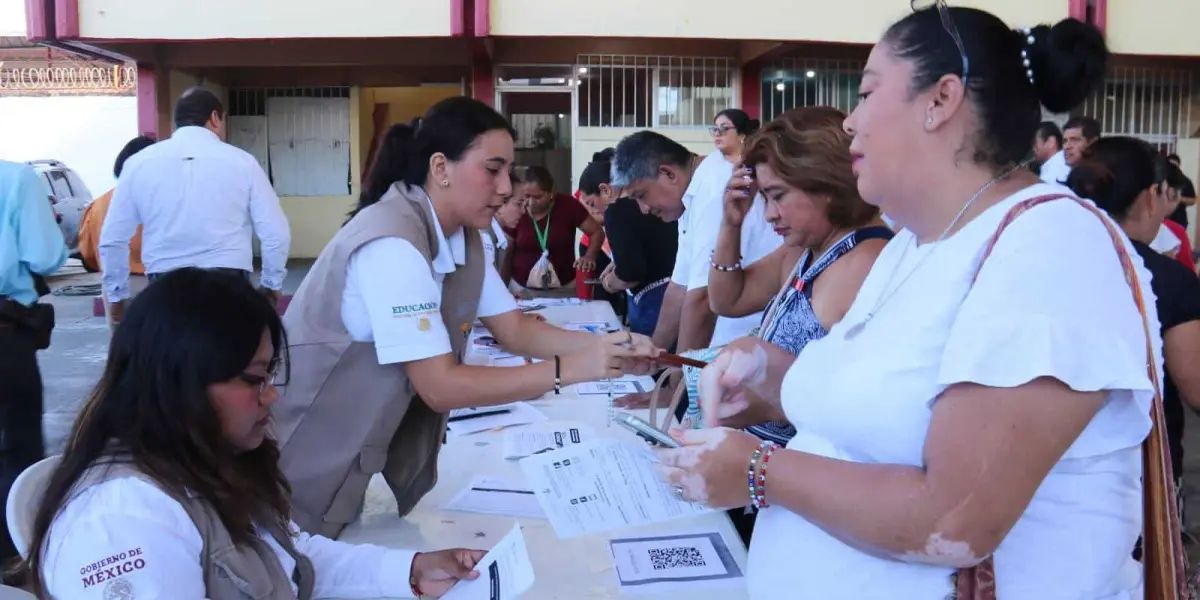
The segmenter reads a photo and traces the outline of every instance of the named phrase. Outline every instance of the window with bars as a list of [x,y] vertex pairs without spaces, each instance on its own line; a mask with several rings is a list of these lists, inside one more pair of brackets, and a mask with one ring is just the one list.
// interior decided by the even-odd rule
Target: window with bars
[[1082,114],[1096,119],[1100,124],[1103,134],[1107,136],[1130,136],[1147,141],[1165,152],[1174,152],[1178,140],[1191,135],[1192,73],[1186,70],[1132,67],[1117,67],[1111,72],[1102,88],[1086,101],[1081,109]]
[[782,113],[793,108],[808,106],[831,106],[847,113],[851,112],[857,104],[858,90],[865,62],[853,60],[835,60],[800,58],[778,60],[763,68],[761,78],[761,114],[764,122],[773,119]]
[[576,66],[578,91],[578,124],[582,127],[628,127],[632,128],[697,127],[708,126],[717,112],[735,106],[737,70],[733,59],[713,58],[627,55],[580,55]]
[[228,129],[229,143],[252,154],[268,174],[277,193],[281,196],[345,196],[351,194],[350,154],[350,91],[348,87],[317,87],[313,88],[279,88],[233,89],[229,90]]

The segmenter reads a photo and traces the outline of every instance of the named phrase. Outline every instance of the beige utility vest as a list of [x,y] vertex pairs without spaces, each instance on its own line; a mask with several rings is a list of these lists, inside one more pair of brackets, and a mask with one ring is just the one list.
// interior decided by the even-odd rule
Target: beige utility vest
[[[432,263],[438,252],[437,223],[424,190],[397,183],[377,203],[362,210],[340,230],[322,252],[295,295],[284,317],[289,345],[290,377],[273,409],[274,433],[281,447],[281,467],[293,488],[293,518],[304,531],[334,538],[359,514],[371,476],[382,472],[397,501],[400,516],[406,515],[436,483],[438,454],[445,435],[446,415],[436,413],[415,395],[402,364],[379,365],[373,342],[353,342],[342,321],[342,298],[350,256],[366,243],[385,237],[398,237],[409,241],[426,260],[431,273],[379,272],[368,277],[427,277],[434,273]],[[482,239],[476,229],[465,230],[466,263],[444,277],[441,304],[393,307],[393,318],[412,320],[414,331],[431,326],[428,316],[439,310],[456,357],[460,362],[479,302],[485,270]]]
[[[276,524],[257,524],[265,531],[295,560],[296,566],[292,574],[286,573],[276,554],[266,542],[256,537],[248,547],[237,547],[219,516],[208,501],[194,496],[183,498],[167,490],[123,457],[110,455],[100,459],[83,473],[69,495],[72,499],[88,488],[114,479],[136,477],[162,490],[180,503],[196,527],[203,541],[203,549],[198,559],[202,566],[207,600],[311,600],[316,578],[311,561],[294,547],[291,535]],[[103,581],[110,586],[120,586],[121,564],[109,570],[97,570],[85,576],[85,584],[90,576],[96,585]],[[138,557],[128,557],[128,562],[136,569]],[[296,585],[298,593],[292,593],[292,582]]]

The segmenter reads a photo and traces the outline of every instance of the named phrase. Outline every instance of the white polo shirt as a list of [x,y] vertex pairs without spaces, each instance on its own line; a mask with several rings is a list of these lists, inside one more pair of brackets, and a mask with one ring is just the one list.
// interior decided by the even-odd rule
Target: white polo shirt
[[[448,237],[437,226],[438,251],[430,269],[424,258],[409,241],[396,237],[381,238],[363,245],[350,258],[342,301],[341,317],[352,339],[361,342],[374,341],[380,365],[411,362],[451,353],[450,334],[440,313],[444,277],[466,262],[465,233],[461,228]],[[516,303],[494,267],[494,249],[489,239],[484,251],[485,273],[477,314],[482,319],[518,309]],[[431,201],[429,206],[437,223],[436,213]]]
[[[204,544],[201,535],[182,505],[156,485],[135,476],[119,477],[93,486],[69,501],[53,522],[46,545],[42,572],[50,597],[62,600],[111,600],[117,598],[200,600],[207,596],[201,559]],[[292,523],[294,548],[312,561],[316,575],[314,598],[413,598],[407,581],[415,552],[344,543],[303,533]],[[294,571],[295,561],[267,533],[260,533],[275,553],[286,573]]]
[[1061,184],[1065,182],[1071,171],[1071,167],[1066,162],[1065,155],[1065,151],[1061,150],[1050,158],[1041,166],[1039,175],[1046,183],[1055,184]]
[[[711,266],[711,256],[715,249],[723,218],[723,199],[724,191],[733,174],[733,166],[718,151],[706,157],[696,169],[691,182],[682,199],[686,209],[679,221],[679,241],[675,266],[671,278],[672,282],[685,287],[688,291],[707,287]],[[742,264],[747,267],[766,256],[783,244],[783,238],[776,233],[765,218],[765,201],[760,194],[755,200],[743,223],[741,241]],[[720,346],[747,335],[760,324],[762,316],[761,312],[738,318],[718,317],[710,346]]]

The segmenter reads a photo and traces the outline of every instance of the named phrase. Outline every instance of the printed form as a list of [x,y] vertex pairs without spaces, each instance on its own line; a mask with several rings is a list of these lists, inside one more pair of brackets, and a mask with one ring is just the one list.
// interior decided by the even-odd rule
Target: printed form
[[539,519],[546,519],[545,515],[533,492],[524,485],[502,479],[476,476],[471,484],[452,499],[446,506],[446,510]]
[[472,581],[462,580],[443,596],[443,600],[515,600],[532,588],[536,579],[519,523],[514,525],[513,529],[484,556],[476,566],[480,576]]
[[704,506],[682,501],[676,498],[669,485],[659,480],[653,469],[654,459],[648,447],[627,444],[611,439],[601,439],[526,458],[520,463],[528,478],[528,483],[560,538],[566,539],[581,535],[661,522],[709,512]]
[[595,431],[589,426],[563,423],[551,423],[527,429],[507,430],[504,436],[504,448],[503,453],[505,459],[518,459],[533,455],[553,451],[568,446],[581,444],[585,441],[595,438]]

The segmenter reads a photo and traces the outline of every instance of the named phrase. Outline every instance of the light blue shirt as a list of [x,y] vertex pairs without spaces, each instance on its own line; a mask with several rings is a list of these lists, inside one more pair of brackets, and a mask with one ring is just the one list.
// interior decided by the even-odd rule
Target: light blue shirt
[[32,274],[49,275],[60,269],[69,257],[63,236],[57,224],[47,193],[34,169],[26,164],[0,161],[0,297],[7,297],[28,306],[36,302],[38,298],[34,285]]

